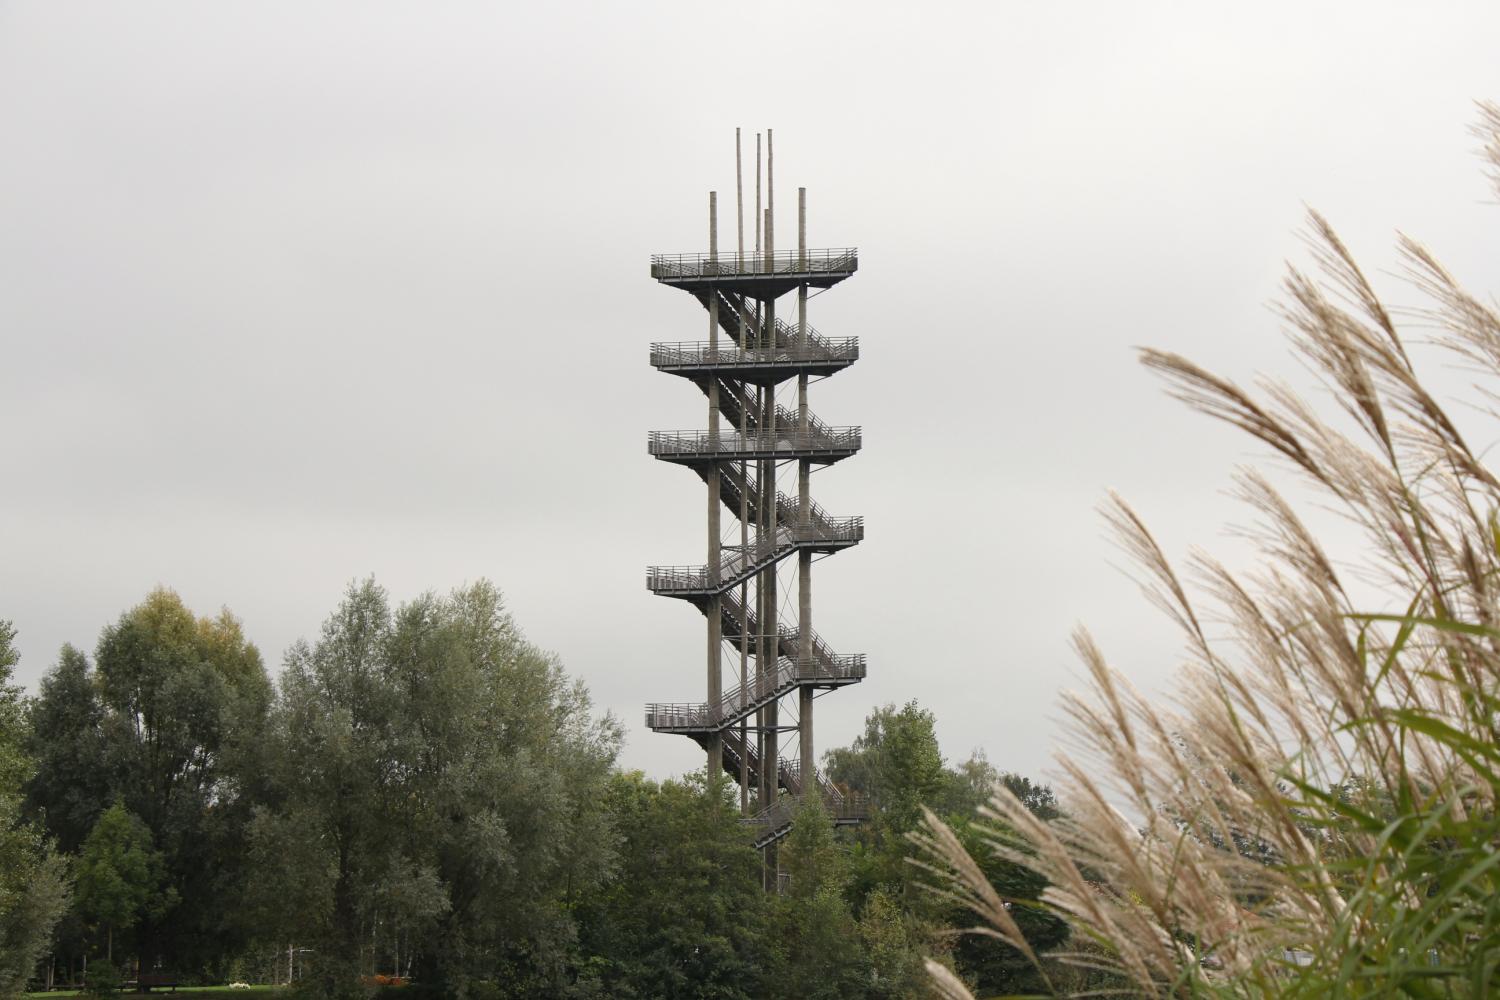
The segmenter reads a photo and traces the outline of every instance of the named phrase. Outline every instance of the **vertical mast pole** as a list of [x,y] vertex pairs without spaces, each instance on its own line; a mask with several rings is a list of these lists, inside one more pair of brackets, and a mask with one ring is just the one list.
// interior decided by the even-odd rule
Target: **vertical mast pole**
[[[767,691],[775,690],[779,665],[779,620],[775,563],[771,560],[759,575],[758,651],[759,679]],[[761,727],[759,737],[760,786],[763,803],[775,803],[779,797],[779,699],[772,697],[761,711]],[[769,554],[778,544],[776,500],[776,463],[773,457],[760,460],[758,473],[761,552]],[[759,435],[766,449],[773,447],[776,439],[775,416],[775,385],[770,383],[763,388]],[[775,298],[768,298],[762,305],[761,344],[767,349],[775,349]],[[778,868],[776,844],[772,841],[762,852],[764,888],[768,891],[776,889]],[[771,212],[766,208],[763,219],[763,270],[771,271],[774,251],[774,235]]]
[[[799,590],[798,657],[798,672],[806,679],[816,674],[813,644],[811,597],[811,577],[812,551],[806,547],[799,550],[798,571]],[[799,686],[799,758],[803,795],[820,794],[816,779],[813,720],[813,703],[815,688],[811,683]],[[798,464],[799,527],[806,533],[812,530],[810,490],[811,460],[803,457]],[[798,374],[798,433],[804,438],[809,437],[810,425],[808,405],[808,376],[805,369]],[[798,267],[806,271],[807,242],[806,233],[806,188],[798,188]],[[798,286],[798,351],[805,359],[807,348],[807,313],[808,285],[804,282]]]
[[[722,694],[722,633],[721,598],[716,595],[709,599],[707,611],[707,701],[711,717],[716,717],[721,710]],[[709,465],[708,486],[707,565],[709,582],[716,584],[720,578],[721,562],[721,468],[716,460]],[[720,410],[719,381],[716,375],[708,379],[709,430],[710,446],[716,453],[719,444]],[[722,738],[720,732],[712,732],[707,739],[707,772],[710,783],[719,780],[722,773]],[[719,337],[719,294],[716,286],[709,286],[709,356],[716,361]],[[717,231],[717,192],[709,192],[709,273],[716,273],[718,256]]]
[[[761,675],[773,686],[779,658],[779,622],[776,566],[773,560],[761,573],[762,608],[759,618]],[[773,700],[764,709],[761,758],[762,788],[768,790],[768,801],[774,801],[779,781],[779,704]],[[768,552],[775,548],[779,542],[776,503],[776,462],[774,457],[762,460],[759,477],[763,547]],[[773,447],[777,436],[775,394],[773,385],[764,394],[760,435],[767,448]],[[763,343],[768,348],[774,348],[776,335],[775,299],[768,299],[764,304]],[[764,211],[765,253],[768,260],[774,257],[774,218],[769,207]],[[768,156],[768,205],[771,182],[770,161]]]
[[[766,609],[761,619],[761,632],[765,636],[766,662],[772,684],[779,667],[779,615],[776,564],[772,560],[764,572],[766,600]],[[763,786],[770,789],[770,800],[774,802],[778,794],[780,770],[779,699],[773,699],[766,707],[765,750],[762,754],[762,764],[767,777]],[[774,274],[774,159],[773,130],[767,129],[765,236],[766,272]],[[774,547],[779,542],[776,479],[777,463],[773,457],[763,464],[763,509],[769,545]],[[775,383],[767,387],[763,428],[768,444],[773,447],[776,439]],[[779,868],[777,847],[773,841],[765,850],[765,874],[771,889],[776,887]],[[767,348],[776,348],[775,297],[766,300],[764,317]]]
[[744,218],[741,145],[741,130],[737,127],[735,131],[736,165],[737,264],[743,266],[744,251],[745,247],[744,238]]
[[[756,621],[755,635],[756,687],[758,694],[766,684],[763,634],[765,629],[765,574],[757,574],[755,579]],[[761,269],[763,223],[762,215],[762,137],[758,131],[756,135],[754,236],[755,240],[755,271]],[[758,709],[756,731],[758,756],[757,771],[758,807],[764,810],[774,799],[774,789],[768,790],[765,780],[766,709]],[[764,462],[757,462],[757,488],[755,528],[755,543],[757,554],[765,541],[763,531],[765,510],[763,500]],[[755,397],[757,432],[764,432],[764,387],[757,386]],[[754,318],[756,347],[763,347],[762,303],[757,299]]]
[[761,199],[761,184],[762,168],[761,145],[761,133],[756,134],[756,181],[754,221],[755,225],[755,253],[758,257],[762,251],[762,237],[761,220],[762,216]]

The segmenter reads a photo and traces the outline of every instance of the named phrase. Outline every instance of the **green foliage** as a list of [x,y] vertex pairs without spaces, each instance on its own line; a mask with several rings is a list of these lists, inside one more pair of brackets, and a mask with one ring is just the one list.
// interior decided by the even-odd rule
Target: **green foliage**
[[[859,900],[882,887],[904,892],[915,873],[907,861],[912,852],[906,836],[920,823],[922,807],[940,802],[950,791],[953,781],[944,767],[936,735],[934,715],[913,701],[898,709],[892,704],[875,709],[866,719],[864,730],[849,747],[830,750],[826,756],[828,776],[838,785],[868,795],[874,808],[870,821],[857,829],[851,859],[852,897]],[[905,905],[920,905],[915,899]]]
[[780,845],[782,866],[788,875],[788,885],[773,905],[773,932],[778,952],[776,974],[768,988],[768,996],[814,1000],[836,1000],[862,996],[870,977],[857,928],[845,894],[849,884],[848,864],[843,847],[837,841],[831,818],[816,797],[807,797],[799,807],[793,828]]
[[947,771],[943,794],[929,805],[937,814],[971,820],[988,804],[997,787],[1002,787],[1015,797],[1033,814],[1044,821],[1056,818],[1059,814],[1055,796],[1050,787],[1019,774],[999,771],[981,751],[977,751],[966,760]]
[[104,708],[97,691],[93,673],[86,655],[71,645],[63,645],[57,662],[41,680],[39,696],[30,708],[28,749],[37,766],[28,787],[28,808],[43,814],[47,828],[63,851],[76,854],[106,805],[112,800],[111,773],[103,736]]
[[920,825],[922,806],[938,800],[948,782],[937,740],[934,714],[911,701],[898,710],[892,704],[876,709],[867,717],[864,730],[849,747],[829,751],[827,758],[829,776],[837,783],[868,794],[880,806],[875,831],[879,839],[898,838]]
[[808,900],[825,893],[842,894],[847,887],[849,879],[848,863],[841,845],[837,841],[835,828],[829,814],[818,797],[811,796],[804,799],[798,807],[793,828],[781,844],[781,866],[791,884],[783,896],[793,900]]
[[319,947],[327,989],[346,992],[354,984],[372,935],[381,954],[417,954],[422,977],[456,996],[500,976],[515,996],[555,992],[564,977],[575,933],[572,911],[611,870],[614,843],[603,793],[620,738],[617,723],[594,715],[585,688],[568,680],[558,661],[523,640],[493,586],[484,581],[443,598],[428,594],[392,612],[384,591],[369,580],[351,588],[314,645],[298,644],[289,652],[276,705],[268,766],[271,795],[280,804],[255,819],[256,853],[265,858],[294,843],[298,905],[261,898],[261,911],[275,915],[280,934],[302,933]]
[[580,956],[572,996],[623,998],[699,996],[855,1000],[929,996],[922,960],[937,944],[931,925],[913,912],[899,890],[861,894],[853,878],[856,853],[817,799],[802,801],[790,834],[778,844],[779,892],[763,893],[760,859],[747,842],[730,792],[722,781],[707,787],[700,776],[659,784],[625,773],[611,782],[610,807],[623,839],[617,876],[580,907]]
[[850,838],[815,801],[805,802],[791,835],[780,844],[781,892],[765,893],[761,857],[748,840],[730,786],[696,776],[659,783],[613,770],[620,726],[594,713],[585,689],[520,634],[492,584],[482,582],[445,596],[427,594],[393,609],[382,589],[369,580],[351,587],[314,642],[294,645],[275,691],[268,695],[258,657],[232,617],[197,618],[170,591],[158,590],[104,631],[95,667],[69,646],[42,683],[24,740],[41,760],[7,772],[28,785],[30,807],[77,851],[78,893],[56,948],[64,966],[117,945],[192,980],[268,965],[265,956],[297,947],[300,978],[293,993],[311,998],[365,997],[372,973],[415,973],[418,985],[380,990],[389,996],[507,1000],[522,998],[879,998],[926,996],[920,956],[937,948],[926,901],[909,890],[907,829],[920,805],[971,811],[987,781],[1008,781],[979,757],[951,770],[942,766],[931,714],[913,704],[876,711],[857,745],[834,753],[844,785],[876,795],[876,821]]
[[101,960],[90,964],[85,979],[85,995],[103,1000],[103,998],[118,997],[123,983],[123,979],[118,969],[111,961]]
[[[1069,933],[1067,922],[1038,903],[1048,882],[1033,869],[1016,863],[991,850],[989,840],[994,834],[993,826],[975,822],[976,816],[950,819],[950,825],[999,897],[1010,903],[1010,914],[1036,953],[1046,954],[1067,941]],[[1045,989],[1047,983],[1027,956],[1007,942],[984,934],[964,934],[953,943],[953,963],[975,983],[980,995],[1038,993]],[[1018,787],[1028,795],[1034,814],[1044,820],[1056,817],[1057,811],[1050,807],[1051,793],[1045,786],[1035,786],[1022,776],[1008,775],[1001,785],[1015,793]],[[961,927],[974,926],[973,914],[955,905],[944,915],[946,923]]]
[[[1060,815],[1052,789],[1024,776],[998,770],[979,752],[950,770],[944,793],[931,808],[945,819],[996,892],[1011,903],[1011,915],[1037,953],[1050,952],[1068,939],[1067,923],[1037,903],[1048,882],[1033,869],[1007,859],[989,848],[995,829],[980,819],[980,812],[999,788],[1007,791],[1040,821],[1051,821]],[[1047,983],[1030,960],[1014,946],[987,934],[963,934],[952,943],[952,963],[974,984],[979,994],[1028,994],[1042,991]],[[974,916],[961,906],[950,906],[937,916],[943,924],[961,927],[972,926]]]
[[164,885],[165,873],[162,857],[153,847],[150,830],[119,802],[103,813],[85,841],[76,868],[76,891],[78,905],[85,916],[106,926],[110,934],[133,927],[139,919],[157,916],[169,910],[175,901],[175,890]]
[[7,794],[18,788],[29,776],[32,766],[24,752],[25,716],[19,688],[12,683],[15,665],[19,662],[19,654],[14,645],[16,630],[10,621],[0,620],[0,790]]
[[496,942],[508,942],[505,967],[526,969],[544,995],[560,983],[575,931],[570,911],[611,870],[614,838],[603,794],[622,737],[615,719],[595,715],[585,686],[568,678],[557,658],[526,642],[504,608],[499,591],[485,580],[440,599],[428,594],[399,610],[394,628],[390,678],[405,698],[397,734],[412,751],[414,804],[407,829],[408,847],[448,888],[447,906],[437,918],[431,942],[441,980],[457,990],[471,977],[490,978],[496,967],[468,956]]
[[221,900],[242,895],[248,874],[248,828],[251,804],[244,792],[252,779],[253,763],[246,750],[260,731],[271,690],[257,648],[246,640],[239,623],[226,611],[213,618],[195,616],[174,592],[160,588],[102,632],[96,652],[96,682],[103,710],[102,737],[114,784],[110,792],[144,822],[163,858],[167,882],[178,903],[168,911],[144,917],[136,934],[152,953],[166,957],[177,971],[217,977],[245,941],[245,930],[237,911],[224,909]]
[[930,928],[902,906],[900,900],[887,890],[877,889],[864,902],[857,929],[869,975],[867,996],[875,1000],[929,996],[929,989],[924,959],[931,947],[933,936]]
[[260,803],[255,808],[248,832],[250,843],[249,866],[254,875],[249,881],[243,901],[248,923],[257,930],[256,937],[284,946],[284,942],[315,940],[328,926],[335,870],[334,862],[320,842],[323,830],[311,810],[278,811]]
[[187,812],[198,810],[203,800],[195,794],[212,789],[213,772],[204,773],[225,743],[225,730],[231,719],[230,703],[238,697],[265,700],[267,682],[257,649],[244,640],[238,623],[226,612],[216,619],[197,619],[173,592],[159,589],[102,633],[97,652],[97,676],[103,703],[110,713],[109,724],[126,785],[134,793],[128,803],[155,833],[167,830]]
[[328,871],[328,878],[305,885],[309,894],[323,888],[328,893],[303,912],[288,910],[292,924],[276,928],[282,938],[299,929],[317,949],[320,987],[331,994],[347,993],[358,985],[360,874],[375,868],[391,849],[399,820],[387,806],[385,791],[396,769],[385,759],[398,706],[395,692],[381,682],[382,654],[391,623],[384,592],[368,583],[351,591],[323,627],[322,638],[315,647],[300,642],[288,652],[271,731],[277,754],[271,759],[271,782],[284,806],[277,815],[257,817],[255,852],[264,858],[271,845],[289,842],[288,831],[301,831],[302,844],[294,866],[301,872]]
[[768,957],[767,898],[761,888],[761,861],[747,840],[724,781],[708,783],[699,776],[657,784],[634,772],[614,775],[607,788],[608,805],[620,838],[618,865],[614,878],[579,904],[581,962],[574,991],[582,997],[748,1000],[760,996]]
[[[1407,707],[1381,706],[1351,721],[1346,728],[1357,739],[1394,739],[1428,756],[1445,758],[1452,772],[1439,782],[1417,761],[1392,760],[1390,772],[1377,778],[1362,776],[1329,789],[1290,773],[1283,793],[1316,837],[1333,830],[1350,832],[1369,849],[1328,859],[1323,871],[1301,875],[1307,887],[1319,876],[1332,879],[1344,896],[1340,914],[1307,948],[1313,969],[1290,978],[1287,955],[1269,964],[1270,976],[1289,978],[1287,996],[1392,993],[1420,996],[1488,997],[1500,976],[1500,823],[1493,797],[1500,774],[1500,745],[1494,725],[1500,717],[1500,695],[1470,683],[1471,672],[1485,659],[1484,672],[1500,667],[1492,652],[1500,630],[1451,619],[1439,604],[1436,618],[1423,613],[1398,617],[1396,640],[1380,655],[1383,663],[1407,653],[1423,634],[1438,641],[1439,655],[1417,654],[1431,666],[1426,680],[1453,697]],[[1380,665],[1367,661],[1367,676],[1379,677]],[[1496,536],[1490,556],[1500,559],[1500,536]]]
[[69,898],[65,866],[36,825],[22,819],[22,785],[30,776],[32,763],[24,751],[26,719],[19,689],[12,683],[13,671],[19,657],[14,645],[15,630],[9,621],[0,621],[0,998],[19,996]]
[[921,870],[911,863],[917,852],[910,838],[926,807],[947,817],[995,885],[1020,902],[1015,918],[1049,948],[1066,939],[1066,923],[1026,903],[1035,901],[1047,884],[1036,872],[988,852],[975,819],[998,787],[1018,796],[1043,822],[1059,815],[1052,790],[1023,776],[999,771],[979,752],[954,767],[945,766],[939,749],[934,714],[911,701],[899,710],[888,704],[869,715],[863,732],[850,747],[828,752],[829,772],[835,781],[870,795],[875,811],[870,823],[854,832],[848,859],[849,882],[844,892],[855,904],[870,951],[865,961],[877,976],[876,995],[922,995],[926,979],[919,959],[924,953],[949,962],[986,992],[1025,992],[1040,986],[1032,965],[1019,951],[1002,941],[984,935],[945,939],[936,928],[950,925],[967,926],[973,922],[963,909],[919,889]]

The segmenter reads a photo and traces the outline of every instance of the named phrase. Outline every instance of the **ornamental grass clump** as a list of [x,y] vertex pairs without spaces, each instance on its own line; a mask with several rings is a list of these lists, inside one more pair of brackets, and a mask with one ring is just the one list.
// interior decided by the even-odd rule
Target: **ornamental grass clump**
[[[1398,246],[1406,275],[1425,303],[1399,326],[1328,222],[1313,213],[1308,232],[1317,272],[1288,274],[1281,313],[1297,352],[1326,385],[1340,412],[1326,415],[1279,382],[1262,380],[1249,390],[1173,354],[1147,349],[1141,357],[1191,407],[1242,429],[1274,452],[1320,500],[1361,529],[1362,546],[1335,559],[1271,480],[1252,469],[1237,476],[1236,493],[1253,511],[1257,569],[1236,574],[1206,555],[1194,554],[1183,573],[1170,563],[1140,517],[1118,496],[1107,500],[1105,518],[1143,573],[1149,595],[1182,630],[1188,654],[1170,705],[1144,697],[1111,667],[1085,631],[1075,636],[1092,691],[1064,698],[1067,734],[1079,751],[1059,758],[1062,818],[1043,823],[1000,787],[986,813],[991,850],[1044,876],[1050,884],[1039,904],[1001,899],[943,824],[930,814],[921,840],[936,890],[967,904],[990,933],[1031,957],[1056,992],[1085,988],[1136,995],[1484,997],[1500,984],[1500,825],[1495,810],[1500,751],[1500,482],[1482,458],[1495,433],[1494,380],[1500,376],[1500,314],[1464,290],[1425,247],[1402,236]],[[1456,408],[1486,439],[1472,444],[1418,375],[1408,351],[1410,325],[1476,375],[1480,417]],[[1067,950],[1051,957],[1034,955],[1012,919],[1010,906],[1040,905],[1066,919],[1073,933]],[[1500,106],[1486,104],[1478,127],[1491,179],[1500,193]],[[934,984],[945,998],[970,996],[953,974],[933,964]],[[1392,603],[1374,608],[1345,588],[1355,574]]]

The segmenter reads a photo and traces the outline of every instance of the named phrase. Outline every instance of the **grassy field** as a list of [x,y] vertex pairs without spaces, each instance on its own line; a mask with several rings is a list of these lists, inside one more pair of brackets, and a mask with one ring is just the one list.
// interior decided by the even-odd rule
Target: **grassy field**
[[[175,992],[180,995],[189,995],[195,1000],[230,1000],[252,996],[264,999],[269,994],[279,993],[278,988],[270,986],[252,986],[247,989],[230,989],[220,986],[210,987],[181,987]],[[78,991],[69,991],[58,990],[49,992],[34,992],[25,994],[26,1000],[41,1000],[48,998],[76,997],[82,994]],[[170,989],[153,989],[149,995],[156,997],[172,996]],[[141,996],[131,991],[121,993],[121,997]]]

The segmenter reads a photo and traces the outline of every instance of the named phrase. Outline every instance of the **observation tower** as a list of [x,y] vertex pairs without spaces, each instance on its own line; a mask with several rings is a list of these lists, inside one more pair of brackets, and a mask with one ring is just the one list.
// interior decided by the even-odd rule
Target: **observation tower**
[[[647,449],[654,458],[691,469],[707,486],[706,563],[648,568],[647,585],[654,593],[688,602],[706,617],[706,696],[703,702],[649,704],[645,724],[655,732],[687,735],[706,750],[708,774],[726,771],[739,786],[741,809],[758,847],[765,848],[769,881],[776,842],[789,831],[800,799],[816,794],[837,824],[857,823],[867,816],[867,802],[830,784],[815,768],[814,699],[860,681],[867,673],[864,654],[836,653],[813,629],[812,568],[815,561],[856,545],[864,538],[863,518],[830,516],[811,496],[811,475],[857,453],[863,444],[860,427],[830,426],[811,413],[808,384],[844,371],[860,357],[857,337],[829,338],[807,324],[809,289],[828,290],[856,273],[859,258],[855,249],[808,249],[806,237],[806,189],[798,188],[796,249],[776,250],[772,133],[765,133],[765,202],[762,209],[761,136],[756,137],[753,246],[747,251],[739,133],[736,129],[736,244],[727,253],[719,250],[717,192],[709,193],[708,253],[652,256],[651,278],[689,294],[708,311],[707,341],[651,344],[649,361],[657,370],[689,380],[707,397],[707,429],[650,432]],[[790,322],[777,316],[779,303],[794,292],[795,313]]]

